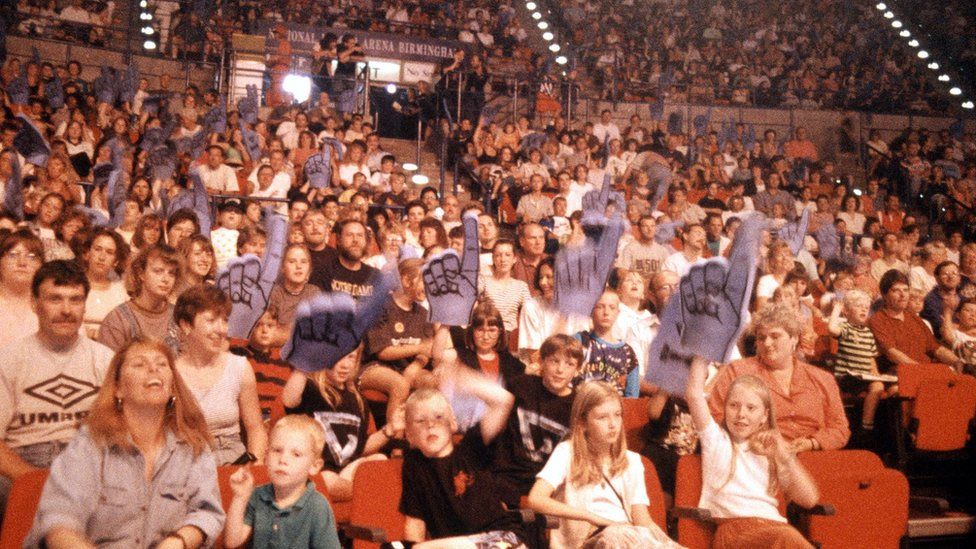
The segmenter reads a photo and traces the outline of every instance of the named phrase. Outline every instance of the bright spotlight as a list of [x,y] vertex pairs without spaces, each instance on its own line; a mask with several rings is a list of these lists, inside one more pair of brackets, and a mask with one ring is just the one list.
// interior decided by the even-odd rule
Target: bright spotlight
[[396,93],[397,92],[397,88],[396,84],[391,82],[392,83],[388,83],[385,87],[385,90],[391,95]]
[[421,174],[416,174],[412,176],[411,180],[414,184],[421,185],[425,185],[429,183],[429,177],[425,175]]
[[539,12],[533,12],[532,14],[532,18],[536,20],[540,20],[542,18],[542,14]]
[[879,3],[875,6],[879,11],[883,11],[887,9],[887,8],[886,4],[882,3]]
[[952,87],[949,91],[950,95],[956,96],[961,95],[962,91],[959,87]]
[[963,102],[961,106],[966,109],[972,110],[974,108],[974,104],[972,100]]
[[899,34],[901,37],[906,38],[910,37],[911,35],[910,31],[906,29],[903,29]]
[[894,13],[890,11],[885,11],[883,15],[885,18],[890,19],[894,18]]
[[305,102],[309,97],[311,93],[311,79],[307,76],[296,74],[287,74],[282,83],[283,90],[291,94],[296,102]]
[[564,65],[568,62],[567,58],[565,56],[559,55],[561,56],[556,57],[555,61],[557,64]]
[[146,26],[141,28],[141,33],[147,35],[151,35],[154,33],[154,29],[150,26]]
[[553,40],[554,36],[553,32],[545,31],[542,36],[544,40],[549,41]]
[[526,8],[529,10],[535,10],[537,6],[535,3],[535,2],[530,1],[526,3]]
[[908,42],[908,44],[909,46],[915,48],[915,47],[919,47],[919,42],[915,39],[913,39]]
[[940,66],[937,62],[930,62],[927,66],[929,69],[933,70],[937,70],[941,67]]
[[148,13],[144,12],[143,12],[141,13],[140,14],[140,20],[142,20],[147,21],[152,19],[152,15]]
[[142,8],[146,8],[148,5],[148,1],[146,0],[140,0],[139,6]]
[[893,21],[892,21],[891,25],[892,27],[897,29],[902,27],[903,25],[901,21],[897,20]]
[[938,76],[938,80],[941,82],[949,82],[951,77],[947,74],[942,74]]
[[402,168],[406,171],[416,171],[418,168],[417,164],[411,163],[403,163]]
[[144,49],[148,50],[152,50],[156,49],[156,42],[152,40],[146,40],[143,44]]
[[920,50],[917,54],[918,58],[922,59],[926,59],[929,57],[929,53],[925,50]]
[[560,51],[560,47],[559,44],[552,44],[549,46],[549,50],[555,53],[556,52]]
[[546,21],[539,21],[537,25],[540,30],[544,30],[548,29],[549,25]]

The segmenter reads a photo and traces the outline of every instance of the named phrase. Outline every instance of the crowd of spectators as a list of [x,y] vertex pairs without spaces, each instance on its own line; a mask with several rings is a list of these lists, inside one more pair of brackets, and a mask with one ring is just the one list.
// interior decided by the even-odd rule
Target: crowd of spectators
[[889,112],[928,112],[945,110],[946,96],[934,86],[934,77],[887,24],[883,24],[873,3],[787,1],[772,5],[756,0],[724,0],[716,3],[691,0],[626,0],[622,2],[563,0],[549,4],[571,33],[569,39],[590,79],[582,88],[597,90],[603,98],[631,100],[666,99],[677,103],[746,105],[811,109],[859,109]]
[[[655,404],[647,451],[667,489],[672,491],[676,456],[694,452],[699,442],[681,395],[669,395],[643,378],[658,362],[647,353],[680,278],[707,258],[726,255],[746,217],[762,212],[770,227],[758,253],[758,283],[750,305],[758,323],[736,348],[737,360],[718,369],[710,404],[718,419],[738,374],[748,372],[778,384],[775,410],[786,453],[843,448],[854,430],[856,444],[870,447],[876,408],[891,387],[860,380],[911,362],[938,362],[961,372],[976,372],[976,139],[973,134],[910,129],[888,141],[875,131],[865,143],[864,176],[842,173],[799,126],[785,135],[737,124],[721,132],[706,120],[688,136],[681,125],[633,117],[621,129],[608,111],[576,128],[562,118],[462,117],[450,134],[452,157],[474,175],[469,192],[441,196],[435,187],[415,185],[361,113],[337,111],[327,91],[308,104],[261,110],[250,96],[222,113],[217,91],[175,87],[168,77],[140,79],[132,98],[99,94],[107,83],[88,81],[75,61],[65,66],[11,59],[3,66],[0,123],[0,325],[19,327],[0,331],[0,481],[46,466],[72,439],[107,372],[114,372],[119,394],[102,393],[99,417],[130,410],[164,383],[150,378],[139,391],[128,385],[134,368],[178,373],[179,413],[193,416],[202,441],[213,437],[214,463],[263,458],[269,447],[268,426],[287,411],[318,417],[328,411],[345,419],[321,422],[328,433],[323,477],[335,502],[349,493],[356,464],[402,448],[406,425],[399,405],[430,388],[449,339],[460,363],[498,383],[482,392],[493,423],[457,446],[475,454],[498,435],[493,472],[511,482],[510,493],[491,496],[519,501],[569,426],[570,395],[594,380],[623,397],[648,396]],[[607,285],[588,318],[555,310],[555,254],[591,239],[582,217],[586,194],[601,187],[605,175],[623,195],[626,222]],[[363,347],[320,376],[296,372],[279,356],[303,301],[325,292],[344,292],[361,301],[380,295],[385,311],[365,335]],[[464,213],[477,216],[478,298],[469,328],[450,334],[427,317],[422,261],[450,248],[465,253]],[[264,227],[277,212],[288,220],[281,272],[248,339],[230,340],[226,332],[233,299],[214,285],[221,269],[246,253],[262,257],[271,241]],[[68,371],[88,392],[70,402],[18,398]],[[544,416],[545,440],[526,446],[513,405]],[[849,429],[839,390],[867,395],[864,413]],[[372,434],[360,391],[385,393]],[[782,235],[803,217],[810,219],[803,245],[794,250]],[[400,278],[396,291],[381,291],[380,268],[395,264]],[[147,345],[161,362],[136,366],[129,354]],[[313,156],[328,165],[325,185],[306,171]],[[217,535],[213,509],[206,524],[177,536]],[[67,449],[73,456],[93,444],[85,433]],[[400,508],[427,513],[417,493]],[[215,475],[209,460],[193,469],[210,482]],[[24,139],[27,119],[47,143]],[[440,427],[448,412],[417,422],[424,427]],[[173,403],[151,402],[160,418]],[[53,81],[59,81],[63,102],[52,99]],[[59,421],[27,423],[28,414]],[[64,493],[80,490],[61,478]],[[563,374],[549,375],[553,357]]]

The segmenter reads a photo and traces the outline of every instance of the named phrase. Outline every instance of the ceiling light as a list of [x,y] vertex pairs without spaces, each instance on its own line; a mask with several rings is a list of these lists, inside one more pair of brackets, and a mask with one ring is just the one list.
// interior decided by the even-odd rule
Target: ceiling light
[[875,6],[879,11],[883,11],[887,9],[887,8],[886,4],[882,3],[879,3]]
[[560,47],[559,44],[552,44],[549,46],[549,50],[555,53],[556,52],[560,51]]
[[545,31],[542,36],[544,40],[549,41],[553,40],[554,36],[553,32]]
[[544,21],[540,21],[537,25],[539,29],[544,30],[548,29],[548,23]]
[[526,8],[529,10],[535,10],[537,6],[535,3],[535,2],[530,1],[526,3]]
[[417,164],[411,163],[403,163],[402,168],[406,171],[416,171],[418,168]]
[[902,27],[903,25],[901,21],[897,20],[893,21],[892,21],[891,25],[892,27],[897,29]]
[[932,70],[938,70],[940,67],[939,63],[933,61],[928,64],[927,67]]
[[954,87],[949,90],[950,95],[956,96],[961,95],[962,91],[959,87]]
[[893,12],[889,11],[885,11],[883,15],[885,18],[890,19],[894,18],[894,16]]
[[906,38],[910,37],[911,35],[910,31],[906,29],[903,29],[899,34],[901,37]]
[[425,175],[421,174],[416,174],[412,176],[411,180],[414,184],[421,185],[425,185],[429,183],[429,177]]
[[972,100],[964,102],[963,102],[961,106],[966,109],[970,109],[970,110],[974,108],[974,104]]
[[938,80],[941,82],[949,82],[951,77],[947,74],[942,74],[938,76]]
[[565,56],[559,55],[561,56],[556,57],[555,61],[557,64],[564,65],[566,64],[568,60]]
[[913,39],[908,42],[908,44],[909,46],[915,48],[915,47],[919,47],[919,42],[915,39]]
[[540,20],[542,18],[542,14],[539,12],[533,12],[532,14],[532,18],[536,20]]

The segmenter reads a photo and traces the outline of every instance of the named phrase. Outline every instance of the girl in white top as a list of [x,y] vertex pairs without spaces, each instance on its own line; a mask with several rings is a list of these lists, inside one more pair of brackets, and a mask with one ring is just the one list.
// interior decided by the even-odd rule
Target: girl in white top
[[695,427],[699,433],[702,452],[702,491],[699,506],[710,511],[713,517],[720,519],[713,540],[713,548],[727,548],[812,547],[799,532],[789,525],[778,510],[777,492],[782,491],[788,499],[804,507],[812,507],[820,497],[815,483],[799,462],[776,428],[769,390],[760,378],[750,375],[740,376],[731,384],[725,406],[724,426],[717,424],[712,417],[704,393],[708,363],[697,356],[692,362],[686,389],[686,397]]
[[528,286],[525,282],[513,277],[512,270],[515,264],[515,249],[514,242],[507,240],[497,240],[492,249],[492,273],[490,277],[479,278],[479,292],[484,292],[502,315],[506,332],[511,333],[515,332],[518,327],[519,312],[524,304],[532,298]]
[[649,501],[644,481],[644,468],[639,455],[626,449],[622,419],[622,402],[617,390],[606,382],[590,381],[578,388],[571,411],[571,425],[569,439],[557,445],[528,495],[528,506],[535,511],[562,518],[559,529],[551,536],[551,546],[556,549],[581,547],[604,536],[619,537],[621,529],[632,536],[639,536],[639,542],[634,546],[659,548],[678,547],[652,520],[648,509]]

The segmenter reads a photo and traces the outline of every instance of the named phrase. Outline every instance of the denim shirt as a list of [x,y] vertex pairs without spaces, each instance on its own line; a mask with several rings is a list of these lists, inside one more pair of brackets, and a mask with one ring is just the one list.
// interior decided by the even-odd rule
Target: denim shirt
[[155,463],[151,481],[147,484],[144,473],[146,464],[140,451],[96,446],[86,427],[82,427],[53,464],[43,490],[33,526],[23,547],[40,547],[45,535],[56,526],[66,527],[84,535],[89,541],[102,548],[151,548],[173,531],[188,525],[197,526],[206,536],[204,547],[211,547],[222,529],[225,517],[218,488],[216,466],[212,453],[208,450],[194,457],[192,448],[168,431]]

